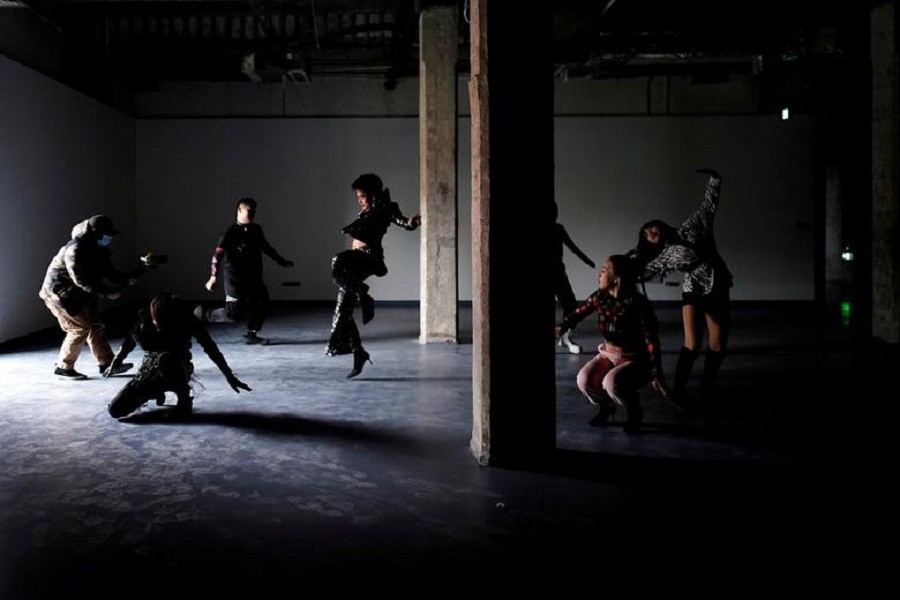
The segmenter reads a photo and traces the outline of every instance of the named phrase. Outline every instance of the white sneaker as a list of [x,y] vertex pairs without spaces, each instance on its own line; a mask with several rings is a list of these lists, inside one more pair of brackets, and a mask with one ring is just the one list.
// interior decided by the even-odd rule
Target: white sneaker
[[580,354],[582,351],[582,347],[576,343],[571,340],[570,336],[570,332],[566,332],[560,339],[560,344],[566,346],[569,352],[573,354]]

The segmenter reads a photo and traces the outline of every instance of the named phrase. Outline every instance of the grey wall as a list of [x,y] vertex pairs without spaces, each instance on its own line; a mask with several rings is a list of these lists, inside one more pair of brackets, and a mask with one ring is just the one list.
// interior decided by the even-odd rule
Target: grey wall
[[[362,172],[377,172],[391,191],[392,197],[408,215],[418,212],[418,120],[414,118],[368,119],[349,118],[322,119],[142,120],[137,125],[137,162],[138,238],[145,246],[170,255],[170,264],[159,275],[171,290],[195,299],[223,299],[223,292],[209,293],[201,287],[209,275],[209,264],[218,236],[234,219],[234,205],[241,196],[253,196],[259,203],[257,218],[271,244],[284,256],[295,261],[295,268],[286,270],[265,258],[266,277],[273,300],[331,300],[336,290],[330,278],[330,261],[336,252],[349,247],[347,238],[339,229],[354,219],[359,208],[349,184]],[[389,275],[370,281],[375,297],[382,300],[417,300],[419,287],[418,235],[393,226],[384,241]],[[301,287],[284,287],[280,284],[287,279],[301,279]]]
[[[703,196],[705,178],[694,173],[695,168],[714,167],[723,174],[721,202],[714,229],[719,248],[736,277],[732,297],[737,300],[814,300],[814,124],[811,118],[784,121],[768,116],[679,117],[563,117],[556,120],[556,191],[560,219],[577,245],[598,262],[610,254],[635,247],[639,226],[654,217],[678,226],[697,207]],[[596,284],[590,269],[566,251],[566,264],[577,295],[585,296]],[[648,285],[648,294],[653,300],[680,299],[680,289],[659,283]],[[681,281],[677,276],[671,276],[666,281]]]
[[[408,215],[418,210],[418,121],[415,114],[415,83],[403,82],[391,93],[372,80],[331,80],[278,86],[254,84],[212,85],[186,84],[139,97],[142,114],[163,117],[130,119],[9,60],[0,58],[0,198],[10,218],[3,220],[3,254],[22,258],[0,263],[0,275],[6,283],[0,296],[0,341],[55,325],[36,296],[46,265],[75,222],[92,212],[109,212],[124,231],[114,248],[123,268],[143,248],[171,255],[170,264],[142,280],[137,295],[165,287],[193,299],[221,300],[222,293],[203,290],[216,237],[233,219],[234,202],[246,194],[260,201],[258,219],[273,245],[298,266],[286,271],[267,261],[267,279],[275,300],[331,300],[335,290],[328,273],[332,254],[348,246],[339,229],[353,218],[358,208],[348,184],[361,172],[378,171]],[[645,82],[572,80],[557,82],[556,195],[561,219],[578,245],[596,260],[634,246],[638,225],[653,217],[679,224],[700,202],[704,181],[692,171],[701,166],[717,167],[724,174],[723,197],[716,228],[720,248],[736,275],[735,300],[808,300],[814,298],[814,127],[811,120],[749,114],[754,89],[741,81],[695,87],[680,78]],[[418,235],[394,228],[385,240],[390,274],[371,283],[380,300],[418,300]],[[471,300],[469,124],[464,78],[460,80],[459,133],[460,299]],[[586,296],[595,286],[595,272],[567,253],[570,276],[578,296]],[[508,199],[509,210],[526,210],[530,196],[525,172],[520,196]],[[653,299],[676,299],[679,289],[655,283],[647,289]],[[522,144],[528,144],[528,121],[522,121]],[[300,279],[301,287],[282,287],[282,281]]]
[[[408,214],[417,209],[417,119],[408,118],[319,118],[315,119],[145,120],[138,124],[138,240],[174,255],[164,274],[171,287],[191,298],[219,298],[202,290],[216,236],[232,220],[234,202],[242,195],[253,195],[261,202],[258,218],[273,245],[298,264],[291,273],[267,262],[268,279],[274,299],[325,300],[335,293],[329,274],[330,257],[348,243],[338,230],[353,218],[357,207],[348,185],[358,173],[378,171]],[[724,174],[722,202],[715,226],[721,252],[734,271],[737,283],[732,296],[737,300],[808,300],[814,297],[813,195],[814,183],[814,124],[808,119],[781,120],[768,116],[668,117],[558,117],[556,121],[556,194],[561,220],[578,246],[597,261],[634,247],[639,225],[653,217],[679,225],[702,200],[704,179],[693,171],[701,166],[715,167]],[[418,235],[393,228],[386,240],[389,276],[372,280],[376,297],[385,301],[418,299]],[[460,261],[460,299],[471,300],[469,120],[460,118]],[[567,252],[570,278],[579,297],[595,288],[595,272]],[[647,288],[653,299],[678,299],[679,288],[658,284]],[[510,200],[510,210],[526,210],[529,201],[528,176],[523,173],[521,196]],[[278,283],[295,275],[304,282],[300,288],[283,288]]]
[[55,320],[37,296],[47,265],[60,246],[69,240],[72,225],[94,213],[104,212],[110,215],[123,233],[114,243],[114,255],[122,268],[133,268],[138,264],[134,254],[134,120],[53,81],[0,55],[0,206],[3,212],[0,230],[0,342],[55,325]]

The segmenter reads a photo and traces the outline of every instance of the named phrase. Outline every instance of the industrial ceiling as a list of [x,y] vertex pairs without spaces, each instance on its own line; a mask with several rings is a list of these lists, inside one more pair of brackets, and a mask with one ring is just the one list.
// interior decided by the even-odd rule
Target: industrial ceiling
[[[147,90],[171,81],[311,81],[319,77],[350,75],[382,78],[388,89],[398,78],[415,77],[418,71],[418,15],[427,5],[454,5],[459,11],[460,73],[468,72],[469,0],[431,1],[385,0],[0,0],[0,52],[61,80],[101,90],[112,82],[131,91]],[[557,0],[546,5],[552,8],[554,76],[563,79],[575,77],[606,78],[685,75],[710,83],[736,74],[754,76],[767,71],[792,74],[840,68],[865,31],[867,13],[878,2],[855,0]],[[517,11],[536,10],[531,2],[492,0],[508,3],[511,19]],[[528,43],[526,31],[521,43]]]

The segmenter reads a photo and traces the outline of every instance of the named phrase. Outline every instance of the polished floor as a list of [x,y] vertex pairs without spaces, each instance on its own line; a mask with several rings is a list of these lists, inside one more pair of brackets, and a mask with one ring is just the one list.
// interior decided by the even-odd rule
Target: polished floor
[[[586,354],[557,353],[558,457],[539,472],[478,466],[468,448],[472,425],[471,344],[419,345],[417,308],[380,305],[376,319],[362,331],[373,360],[356,379],[345,379],[352,359],[323,355],[330,319],[330,307],[276,307],[264,331],[273,341],[266,347],[242,345],[236,325],[211,327],[235,373],[254,389],[236,395],[196,344],[195,361],[201,383],[190,422],[168,419],[168,408],[149,405],[124,422],[110,419],[104,407],[128,376],[100,379],[86,353],[77,366],[93,376],[85,382],[63,382],[50,377],[60,337],[54,333],[2,348],[0,368],[0,598],[56,598],[68,592],[108,598],[151,592],[186,598],[208,593],[262,597],[357,590],[410,596],[441,591],[523,590],[593,591],[622,586],[634,591],[653,587],[724,595],[755,587],[810,592],[848,586],[863,596],[876,579],[861,576],[878,561],[870,537],[888,526],[880,520],[887,477],[869,477],[876,457],[865,457],[866,437],[879,429],[869,403],[885,403],[879,377],[897,357],[895,349],[851,345],[841,320],[806,306],[736,307],[730,353],[720,374],[721,402],[717,413],[680,417],[647,390],[645,431],[628,436],[617,422],[600,429],[586,424],[594,412],[575,388],[575,374],[598,339],[589,321],[575,332]],[[666,368],[671,374],[681,337],[677,308],[660,307]],[[463,311],[463,339],[471,339],[471,314]]]

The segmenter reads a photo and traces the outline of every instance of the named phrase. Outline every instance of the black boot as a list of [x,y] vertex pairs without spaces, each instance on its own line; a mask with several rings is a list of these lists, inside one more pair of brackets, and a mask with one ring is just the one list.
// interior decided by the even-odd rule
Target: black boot
[[643,420],[644,412],[641,404],[639,398],[635,398],[626,400],[627,418],[623,428],[626,433],[633,434],[638,433]]
[[693,366],[699,354],[698,350],[691,350],[686,347],[682,347],[677,361],[672,392],[669,399],[669,403],[681,412],[688,412],[693,409],[693,402],[687,397],[686,390]]
[[353,368],[349,374],[348,372],[347,378],[351,378],[355,377],[361,373],[366,361],[373,365],[369,353],[361,348],[356,348],[353,352],[354,363],[353,364]]
[[708,412],[717,406],[716,397],[715,385],[720,368],[725,356],[725,352],[721,351],[717,352],[707,348],[704,363],[703,371],[701,381],[701,405],[704,412]]
[[605,426],[613,415],[615,414],[617,407],[615,403],[608,399],[604,399],[600,401],[598,413],[588,421],[589,425],[595,427],[600,427]]
[[342,287],[338,291],[336,303],[332,321],[331,333],[325,353],[331,356],[344,355],[352,353],[354,348],[360,345],[359,332],[353,317],[353,312],[357,298],[357,293]]
[[193,394],[190,386],[178,386],[178,389],[174,390],[176,394],[177,400],[176,404],[168,414],[168,418],[176,420],[185,420],[191,417],[193,410]]
[[368,292],[369,287],[367,285],[363,284],[360,289],[359,297],[360,301],[362,317],[362,323],[365,324],[369,323],[374,318],[375,312],[375,302],[373,297]]

